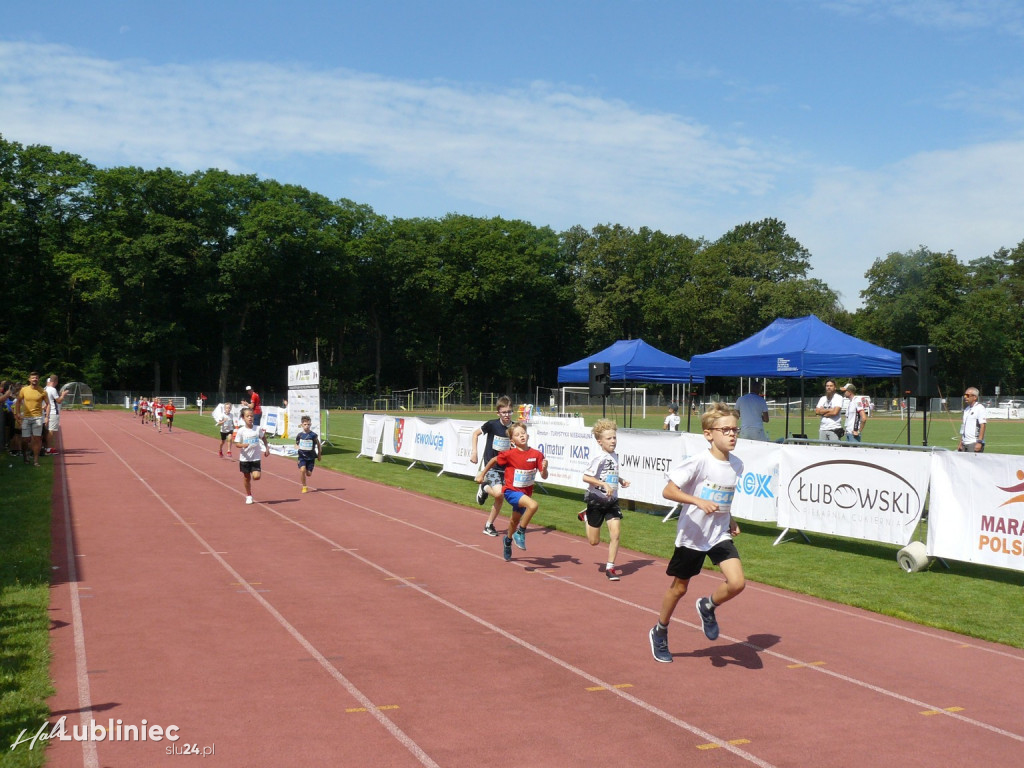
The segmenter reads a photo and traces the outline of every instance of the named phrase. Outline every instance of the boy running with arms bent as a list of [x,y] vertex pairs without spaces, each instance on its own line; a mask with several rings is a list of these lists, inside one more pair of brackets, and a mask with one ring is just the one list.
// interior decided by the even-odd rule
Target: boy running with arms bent
[[742,592],[745,585],[743,570],[733,539],[740,531],[730,512],[738,477],[744,471],[742,462],[731,454],[738,437],[737,412],[721,403],[714,403],[702,417],[703,435],[710,443],[708,451],[688,458],[672,467],[669,473],[669,482],[663,492],[664,498],[683,505],[678,521],[674,552],[666,572],[673,579],[663,598],[658,623],[649,632],[652,653],[658,662],[673,662],[668,646],[668,625],[678,602],[686,594],[690,579],[700,573],[706,557],[720,567],[725,579],[709,597],[697,598],[697,609],[705,636],[710,640],[718,639],[719,631],[714,609]]
[[506,535],[503,540],[503,557],[508,562],[511,558],[513,541],[520,550],[527,550],[525,542],[526,527],[539,507],[538,502],[531,497],[537,474],[543,479],[548,478],[548,463],[541,452],[528,446],[528,434],[525,424],[517,422],[508,427],[508,434],[513,447],[496,455],[484,467],[476,477],[476,482],[481,483],[488,472],[496,463],[505,466],[504,497],[513,509],[508,530],[512,537]]

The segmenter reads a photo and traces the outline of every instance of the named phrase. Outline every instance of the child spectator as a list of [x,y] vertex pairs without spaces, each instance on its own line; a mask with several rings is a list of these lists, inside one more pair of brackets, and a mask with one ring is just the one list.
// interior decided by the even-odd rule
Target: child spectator
[[296,436],[296,444],[298,448],[298,466],[300,470],[300,478],[302,486],[301,493],[308,493],[307,478],[314,470],[315,461],[320,460],[322,448],[318,435],[311,430],[311,416],[303,415],[300,420],[301,430]]
[[[475,465],[478,461],[477,440],[481,434],[486,434],[487,438],[484,449],[483,460],[485,464],[498,453],[509,449],[511,445],[507,432],[512,419],[512,405],[510,397],[502,396],[497,401],[497,418],[487,421],[472,433],[470,462]],[[482,505],[489,496],[494,498],[493,504],[483,531],[487,535],[496,537],[498,533],[494,526],[504,499],[502,470],[496,467],[486,473],[483,482],[479,485],[476,496],[477,503]]]
[[588,507],[578,515],[580,520],[585,520],[588,541],[592,547],[600,544],[600,530],[603,522],[607,522],[609,534],[609,546],[605,571],[608,581],[619,581],[622,572],[614,566],[619,544],[622,515],[619,507],[618,496],[619,486],[628,487],[629,483],[619,475],[619,461],[615,450],[617,443],[617,427],[614,421],[602,418],[593,425],[593,434],[603,452],[594,458],[583,476],[583,481],[588,484],[584,498]]
[[245,504],[254,504],[251,488],[251,482],[260,480],[261,473],[261,442],[265,455],[269,456],[269,445],[263,429],[253,427],[254,416],[251,408],[245,407],[242,411],[243,426],[238,429],[235,435],[234,444],[240,448],[239,455],[239,466],[243,476],[243,482],[246,496]]
[[737,412],[721,403],[714,403],[702,417],[702,429],[710,450],[688,458],[673,466],[669,472],[669,482],[662,493],[666,499],[684,505],[679,516],[674,552],[666,571],[673,580],[663,597],[658,623],[649,632],[650,645],[655,659],[660,662],[673,662],[667,639],[668,625],[678,601],[686,594],[690,579],[701,571],[706,557],[719,566],[725,578],[709,597],[697,598],[696,605],[705,636],[712,641],[718,638],[719,628],[715,614],[716,608],[740,593],[745,585],[743,570],[733,539],[739,532],[739,527],[731,517],[730,510],[738,477],[743,471],[743,463],[731,453],[736,444],[738,433]]
[[506,535],[503,540],[503,557],[508,562],[512,555],[511,548],[513,541],[520,550],[527,550],[525,542],[526,527],[539,507],[538,502],[532,498],[533,488],[538,470],[543,479],[548,478],[548,463],[541,452],[528,446],[528,435],[526,425],[520,422],[509,425],[508,434],[513,447],[499,453],[488,462],[476,477],[476,482],[480,483],[489,471],[497,464],[505,466],[504,487],[504,497],[513,509],[508,530],[513,536]]
[[663,430],[668,431],[678,431],[681,419],[678,414],[678,406],[674,404],[670,404],[668,407],[668,414],[664,421]]

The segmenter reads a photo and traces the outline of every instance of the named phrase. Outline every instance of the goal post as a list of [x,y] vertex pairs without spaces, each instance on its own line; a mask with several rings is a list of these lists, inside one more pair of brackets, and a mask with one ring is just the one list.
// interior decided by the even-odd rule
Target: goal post
[[624,407],[640,413],[641,418],[646,418],[647,394],[647,389],[642,387],[612,387],[609,395],[606,399],[599,396],[590,396],[588,387],[575,387],[567,386],[560,389],[560,403],[559,410],[562,414],[585,410],[600,408],[606,405],[610,412],[621,411]]

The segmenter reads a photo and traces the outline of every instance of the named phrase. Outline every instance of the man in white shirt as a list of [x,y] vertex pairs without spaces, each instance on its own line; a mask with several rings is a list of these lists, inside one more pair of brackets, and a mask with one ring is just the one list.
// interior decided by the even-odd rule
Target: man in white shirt
[[819,429],[819,440],[825,442],[839,442],[840,438],[843,433],[840,416],[844,399],[837,393],[835,381],[829,378],[825,385],[825,395],[820,398],[815,409],[815,414],[821,416],[821,423]]
[[65,393],[58,394],[57,386],[59,377],[55,374],[50,374],[45,389],[47,396],[49,407],[47,446],[44,454],[51,455],[58,453],[55,447],[57,440],[57,434],[59,430],[60,414],[60,404],[64,401]]
[[764,426],[769,420],[768,406],[763,396],[763,384],[755,383],[751,391],[737,399],[736,408],[740,414],[740,438],[767,441],[767,436]]
[[855,386],[848,382],[842,389],[847,401],[845,408],[845,437],[848,442],[861,442],[861,438],[863,427],[868,418],[868,410],[863,398],[857,396]]
[[668,431],[678,431],[680,423],[680,418],[678,414],[678,406],[671,404],[668,407],[669,412],[664,421],[663,430]]
[[987,410],[978,400],[979,392],[977,388],[971,387],[966,390],[963,398],[965,404],[959,442],[957,450],[963,452],[980,453],[984,451],[985,443],[985,434],[987,426]]

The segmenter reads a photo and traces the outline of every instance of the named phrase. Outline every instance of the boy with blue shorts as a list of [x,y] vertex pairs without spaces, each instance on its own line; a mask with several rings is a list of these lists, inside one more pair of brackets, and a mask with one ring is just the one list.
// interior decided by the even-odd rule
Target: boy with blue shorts
[[[496,401],[498,418],[487,421],[472,433],[470,462],[475,465],[478,461],[477,454],[477,440],[482,433],[487,436],[482,459],[485,464],[502,451],[508,450],[511,446],[507,431],[512,419],[512,403],[510,397],[502,396]],[[496,466],[485,474],[483,482],[479,485],[476,495],[477,503],[483,505],[489,496],[494,499],[483,533],[487,535],[497,537],[498,533],[494,526],[504,499],[503,486],[503,467]]]
[[508,435],[513,447],[496,455],[488,462],[477,476],[476,481],[480,483],[488,471],[498,464],[505,465],[504,497],[513,509],[508,531],[513,535],[506,535],[503,540],[503,556],[506,561],[511,560],[513,541],[520,550],[527,550],[525,542],[526,527],[539,507],[538,502],[532,498],[533,488],[538,471],[543,479],[548,478],[548,463],[543,453],[528,446],[528,435],[525,423],[517,422],[508,427]]
[[746,587],[743,570],[733,539],[740,531],[730,512],[738,477],[743,473],[743,463],[732,454],[738,435],[738,413],[722,403],[714,403],[702,417],[702,429],[710,450],[688,458],[673,466],[669,472],[669,482],[662,493],[666,499],[683,505],[679,517],[674,551],[666,573],[674,579],[663,597],[658,623],[648,632],[654,659],[669,664],[673,659],[668,647],[667,633],[672,614],[679,600],[686,594],[690,579],[700,573],[706,558],[719,567],[725,578],[709,597],[698,598],[696,605],[705,636],[713,641],[720,635],[715,613],[716,608],[739,594]]
[[296,436],[296,444],[298,448],[298,466],[300,470],[300,478],[302,486],[302,493],[308,493],[307,477],[313,473],[315,462],[319,460],[322,452],[322,447],[317,434],[311,430],[311,417],[304,414],[301,418],[301,430]]

